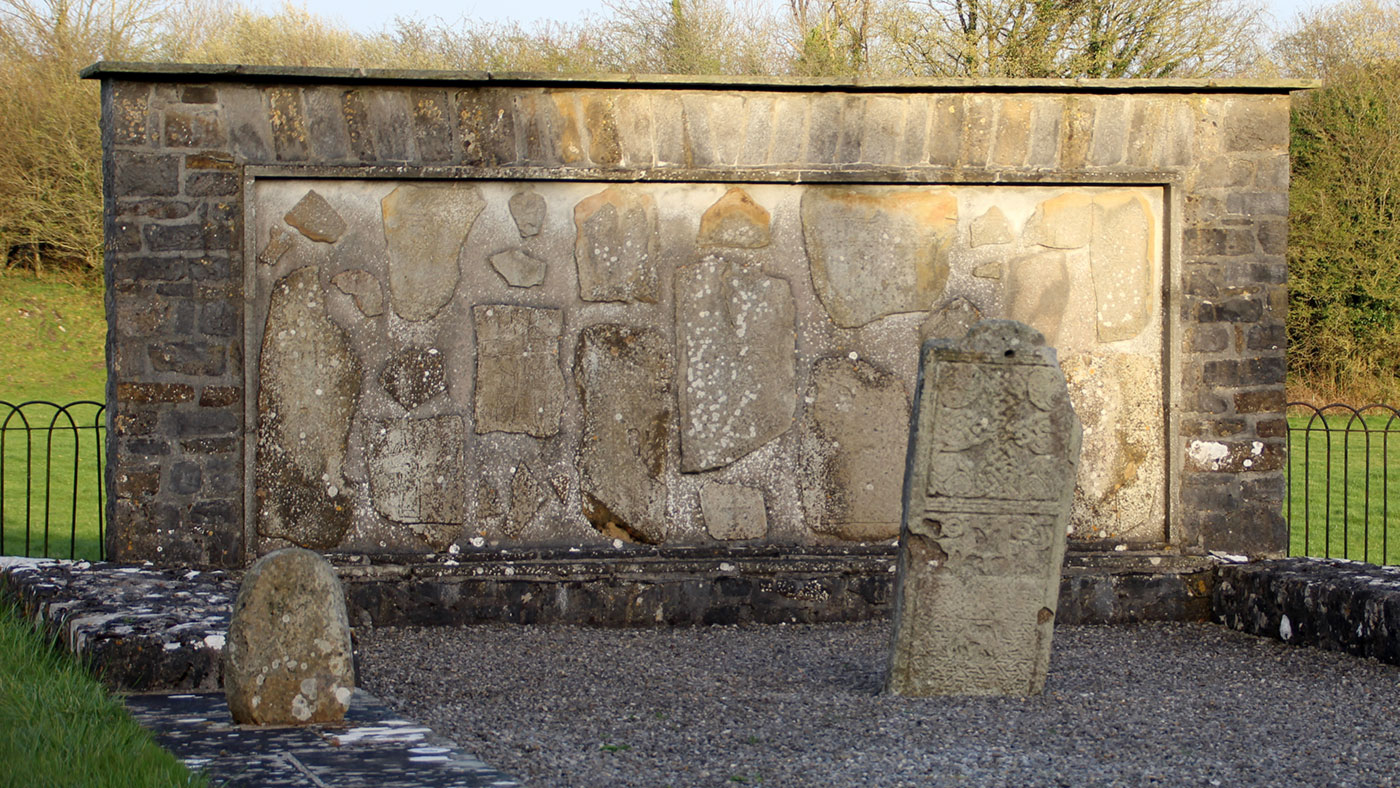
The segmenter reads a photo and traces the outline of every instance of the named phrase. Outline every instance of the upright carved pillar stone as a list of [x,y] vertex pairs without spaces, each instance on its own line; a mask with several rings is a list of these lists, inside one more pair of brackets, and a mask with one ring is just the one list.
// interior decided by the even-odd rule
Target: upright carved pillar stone
[[931,340],[923,346],[904,490],[904,505],[894,611],[894,638],[886,690],[900,695],[1024,695],[1041,693],[1047,673],[1061,568],[1082,436],[1054,351],[1036,330],[1014,321],[989,320],[975,324],[961,341]]

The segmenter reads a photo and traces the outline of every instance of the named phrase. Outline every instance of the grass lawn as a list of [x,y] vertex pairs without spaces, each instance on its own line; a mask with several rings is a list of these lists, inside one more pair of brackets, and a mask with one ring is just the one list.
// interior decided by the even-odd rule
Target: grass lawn
[[0,762],[3,766],[0,783],[17,786],[80,786],[95,787],[206,785],[203,776],[191,775],[182,763],[155,743],[150,734],[130,719],[119,700],[112,697],[71,656],[54,648],[17,614],[11,604],[0,599]]
[[[10,407],[32,399],[64,404],[79,400],[103,401],[106,377],[104,349],[106,327],[100,282],[41,276],[10,271],[0,275],[0,387],[0,460],[3,464],[3,528],[0,532],[0,554],[99,558],[99,494],[97,464],[100,448],[93,428],[96,406],[81,406],[66,414],[46,406],[26,406],[20,414]],[[75,425],[81,429],[47,433],[50,425],[61,428]]]
[[1387,413],[1368,412],[1363,419],[1354,418],[1348,410],[1330,410],[1324,419],[1295,413],[1289,417],[1289,495],[1283,511],[1291,526],[1290,554],[1338,557],[1384,564],[1400,564],[1400,420]]

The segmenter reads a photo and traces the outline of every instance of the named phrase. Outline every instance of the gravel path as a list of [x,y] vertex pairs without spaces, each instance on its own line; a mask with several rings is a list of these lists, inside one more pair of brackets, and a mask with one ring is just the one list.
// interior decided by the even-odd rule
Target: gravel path
[[1058,628],[1046,693],[1033,699],[906,699],[879,695],[889,634],[888,621],[862,624],[638,630],[523,627],[383,629],[360,635],[361,683],[489,763],[536,786],[732,786],[1153,785],[1400,786],[1400,668],[1329,652],[1293,647],[1208,625]]

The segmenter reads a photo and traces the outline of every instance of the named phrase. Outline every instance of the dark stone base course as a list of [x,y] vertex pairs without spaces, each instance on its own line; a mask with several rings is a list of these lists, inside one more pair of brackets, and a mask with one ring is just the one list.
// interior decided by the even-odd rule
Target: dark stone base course
[[1384,567],[1336,559],[1293,558],[1245,564],[1223,565],[1217,569],[1218,579],[1212,595],[1212,621],[1254,635],[1276,638],[1290,644],[1320,647],[1400,665],[1400,567]]

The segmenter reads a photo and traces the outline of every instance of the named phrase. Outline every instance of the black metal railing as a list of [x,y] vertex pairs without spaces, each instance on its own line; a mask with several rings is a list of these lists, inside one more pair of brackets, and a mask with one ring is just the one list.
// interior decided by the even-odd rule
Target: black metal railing
[[1321,406],[1302,402],[1289,402],[1287,425],[1288,464],[1284,513],[1290,528],[1290,554],[1352,559],[1381,564],[1400,564],[1400,472],[1391,469],[1400,467],[1400,411],[1392,406],[1377,404],[1355,407],[1337,402]]
[[62,404],[37,400],[15,404],[0,400],[0,555],[102,559],[105,524],[103,469],[106,434],[103,403],[87,400]]

